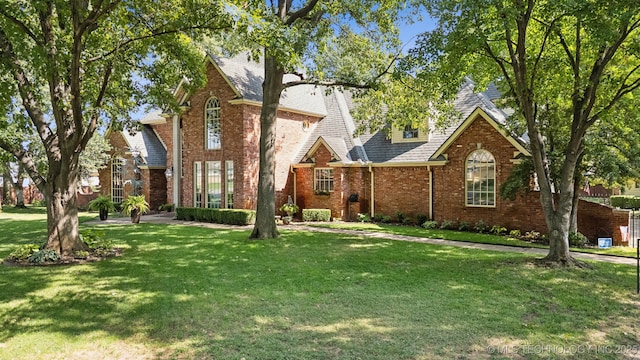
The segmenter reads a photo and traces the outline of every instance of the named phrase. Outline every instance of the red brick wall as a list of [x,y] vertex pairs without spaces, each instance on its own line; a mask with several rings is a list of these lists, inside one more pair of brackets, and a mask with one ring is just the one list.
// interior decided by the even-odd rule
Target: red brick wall
[[622,243],[622,238],[620,226],[629,226],[629,220],[630,212],[627,210],[615,209],[610,206],[582,200],[580,200],[578,207],[578,230],[593,242],[600,237],[609,237],[613,239],[614,245],[628,245]]
[[[191,109],[182,115],[183,147],[183,178],[181,198],[184,206],[193,206],[193,161],[201,161],[203,165],[207,161],[220,161],[223,166],[225,161],[230,160],[234,161],[234,208],[255,209],[256,205],[259,166],[260,108],[252,105],[230,104],[229,100],[235,99],[235,94],[214,66],[209,65],[207,70],[208,82],[204,88],[197,91],[190,97]],[[302,124],[305,119],[314,124],[318,118],[280,111],[278,114],[276,136],[276,207],[285,202],[288,195],[293,195],[293,185],[290,165],[300,147],[306,140],[310,133],[303,130]],[[222,146],[220,150],[204,150],[204,107],[206,102],[212,95],[220,99]],[[227,185],[223,181],[223,194]]]
[[427,167],[374,167],[374,206],[376,215],[387,215],[395,219],[398,212],[414,218],[419,214],[428,215],[429,209],[429,177]]
[[[510,229],[519,229],[523,231],[529,231],[534,230],[545,233],[547,229],[537,192],[517,197],[515,201],[500,199],[498,192],[499,186],[505,181],[515,165],[511,161],[517,149],[489,123],[479,115],[475,120],[447,149],[448,161],[447,165],[433,167],[434,218],[437,222],[446,220],[458,222],[462,221],[473,223],[482,220],[489,226],[500,225]],[[488,151],[495,157],[496,175],[496,192],[495,207],[467,207],[465,189],[465,163],[469,154],[480,148]]]

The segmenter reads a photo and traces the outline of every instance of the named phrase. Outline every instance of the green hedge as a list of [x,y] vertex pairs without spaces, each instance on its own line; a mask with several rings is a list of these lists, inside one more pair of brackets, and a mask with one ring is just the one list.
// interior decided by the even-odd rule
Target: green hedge
[[640,209],[640,197],[637,197],[629,195],[615,195],[610,197],[611,206],[619,208],[628,209]]
[[330,221],[331,215],[331,210],[329,209],[303,209],[302,212],[302,217],[303,221]]
[[195,208],[179,207],[176,210],[176,218],[179,220],[194,221],[214,223],[234,225],[247,225],[255,223],[255,211],[251,210],[229,209],[196,208]]

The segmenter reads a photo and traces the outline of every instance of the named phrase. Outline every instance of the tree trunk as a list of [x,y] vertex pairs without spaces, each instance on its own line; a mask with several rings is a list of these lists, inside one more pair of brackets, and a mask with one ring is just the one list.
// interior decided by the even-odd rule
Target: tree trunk
[[13,200],[12,193],[11,191],[12,187],[11,175],[9,169],[9,164],[7,163],[3,165],[3,185],[2,183],[3,199],[5,204],[13,204]]
[[578,233],[578,226],[577,222],[578,214],[578,209],[580,190],[580,181],[577,177],[574,181],[574,191],[573,195],[570,222],[569,233]]
[[265,55],[265,79],[263,85],[263,101],[260,119],[261,130],[260,139],[260,155],[256,221],[250,239],[271,239],[279,236],[275,220],[275,168],[276,162],[275,153],[276,131],[276,123],[279,100],[283,87],[283,80],[284,70],[272,56]]
[[14,185],[14,189],[16,196],[16,200],[15,207],[20,208],[24,208],[26,207],[24,203],[24,195],[23,188],[21,182],[17,182],[12,185]]
[[73,256],[75,251],[89,249],[81,240],[79,234],[79,224],[78,217],[76,188],[77,176],[66,171],[58,171],[58,175],[50,173],[45,188],[45,195],[47,199],[47,213],[48,237],[46,248],[51,249],[57,252],[62,256]]

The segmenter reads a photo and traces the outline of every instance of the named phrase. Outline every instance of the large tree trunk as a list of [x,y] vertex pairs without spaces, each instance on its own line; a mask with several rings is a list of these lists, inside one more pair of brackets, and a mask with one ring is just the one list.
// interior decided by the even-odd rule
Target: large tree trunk
[[58,174],[49,174],[44,190],[45,196],[47,200],[47,216],[48,236],[46,248],[51,249],[57,252],[62,256],[73,256],[74,252],[78,250],[88,250],[88,247],[81,240],[79,234],[79,227],[76,190],[77,188],[77,174],[71,174],[71,171],[57,171]]
[[276,131],[276,123],[279,100],[283,87],[283,80],[284,70],[272,56],[265,55],[265,78],[263,86],[263,101],[260,119],[261,130],[260,139],[260,158],[256,221],[250,239],[271,239],[279,236],[275,221],[275,172],[276,162],[275,153]]
[[3,198],[5,204],[13,204],[13,200],[11,188],[13,187],[11,179],[11,174],[9,168],[9,164],[7,164],[9,163],[3,164],[3,182],[2,186]]

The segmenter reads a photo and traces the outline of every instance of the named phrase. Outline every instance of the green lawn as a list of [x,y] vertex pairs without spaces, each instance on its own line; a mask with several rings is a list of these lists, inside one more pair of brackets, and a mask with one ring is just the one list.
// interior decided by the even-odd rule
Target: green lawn
[[[614,350],[623,349],[629,357],[640,345],[640,303],[635,291],[635,267],[593,262],[594,270],[559,270],[533,267],[525,255],[327,234],[285,231],[279,240],[248,241],[248,232],[173,225],[140,224],[98,225],[125,250],[123,256],[87,265],[26,268],[0,266],[0,359],[424,359],[555,358],[600,359],[626,358]],[[46,223],[42,215],[0,213],[0,258],[6,257],[14,245],[44,239]]]
[[[350,222],[333,222],[329,223],[307,223],[307,225],[321,227],[362,231],[374,231],[400,235],[413,236],[425,238],[443,239],[457,241],[524,247],[541,248],[548,249],[548,246],[529,242],[506,236],[499,236],[491,234],[481,234],[472,232],[436,229],[426,229],[414,226],[406,226],[391,224],[365,223]],[[607,249],[589,248],[572,248],[570,251],[592,253],[635,258],[637,249],[629,247],[624,247],[616,246]]]

